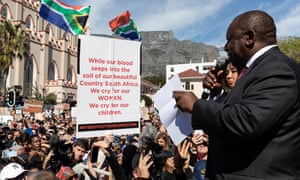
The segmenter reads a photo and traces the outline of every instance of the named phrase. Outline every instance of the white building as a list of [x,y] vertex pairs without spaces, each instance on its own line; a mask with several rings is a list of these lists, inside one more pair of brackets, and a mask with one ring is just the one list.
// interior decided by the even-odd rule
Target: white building
[[185,90],[194,92],[197,97],[201,98],[201,96],[203,89],[203,79],[205,75],[210,69],[211,67],[216,65],[216,61],[212,62],[195,63],[183,64],[178,64],[166,65],[166,83],[176,74],[178,74],[180,78],[182,85],[183,86]]
[[216,60],[212,62],[195,63],[183,64],[178,64],[166,65],[166,82],[168,82],[170,78],[174,76],[176,74],[178,74],[189,69],[191,69],[201,74],[205,74],[209,71],[211,67],[216,65]]
[[188,70],[182,72],[178,74],[181,81],[181,83],[183,87],[186,91],[190,91],[194,92],[195,95],[199,98],[201,98],[201,96],[203,89],[203,79],[205,76],[205,74],[202,74],[192,69],[188,69]]

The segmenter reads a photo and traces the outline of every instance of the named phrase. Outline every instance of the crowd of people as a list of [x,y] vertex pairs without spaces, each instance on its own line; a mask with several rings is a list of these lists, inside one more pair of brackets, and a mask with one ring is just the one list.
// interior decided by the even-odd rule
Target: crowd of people
[[[20,179],[25,176],[32,180],[43,179],[104,179],[129,180],[153,177],[153,179],[181,179],[200,180],[204,179],[205,175],[209,140],[207,134],[203,133],[192,133],[181,143],[176,147],[166,129],[161,122],[158,111],[149,112],[149,120],[145,120],[141,119],[141,134],[124,134],[118,135],[108,134],[104,136],[82,139],[76,139],[75,124],[70,120],[63,118],[58,118],[54,114],[53,118],[47,118],[44,120],[40,120],[29,117],[25,117],[0,129],[1,141],[1,150],[2,154],[1,159],[2,170],[0,174],[0,179]],[[222,79],[220,79],[220,86],[215,88],[215,95],[211,94],[211,98],[225,94],[237,80],[238,72],[231,63],[227,63],[226,69],[222,70]],[[18,171],[13,171],[13,167],[17,167]],[[145,176],[144,172],[149,172]],[[151,150],[151,156],[148,155]]]
[[300,161],[299,157],[300,130],[299,126],[300,108],[300,73],[299,66],[280,52],[276,45],[276,28],[272,18],[263,11],[250,11],[237,16],[228,27],[225,49],[230,57],[226,62],[226,68],[216,72],[214,67],[207,73],[203,85],[211,91],[208,99],[200,99],[191,92],[174,92],[175,103],[181,110],[192,113],[192,124],[194,131],[179,144],[175,145],[160,120],[159,111],[154,111],[149,114],[149,120],[141,120],[141,132],[137,134],[109,134],[87,138],[76,138],[75,126],[67,119],[60,120],[52,118],[41,121],[26,116],[8,126],[0,128],[1,157],[0,180],[26,179],[33,180],[108,180],[112,179],[121,180],[141,180],[145,179],[172,180],[181,180],[228,179],[232,180],[253,179],[300,179]]
[[[113,179],[120,180],[145,179],[152,177],[156,179],[197,179],[204,178],[206,161],[208,148],[208,138],[206,134],[191,134],[178,147],[174,144],[167,131],[162,124],[156,111],[149,114],[150,120],[141,120],[142,129],[140,134],[124,134],[120,135],[112,134],[88,138],[76,138],[75,125],[70,126],[71,122],[65,119],[55,119],[55,117],[50,119],[40,120],[28,117],[12,122],[10,126],[5,126],[0,128],[1,147],[0,180],[13,179],[18,179],[45,180],[55,179],[62,180],[81,179],[104,180]],[[203,163],[194,167],[199,160]],[[194,174],[194,168],[199,172]],[[193,177],[194,176],[199,176],[199,178]]]

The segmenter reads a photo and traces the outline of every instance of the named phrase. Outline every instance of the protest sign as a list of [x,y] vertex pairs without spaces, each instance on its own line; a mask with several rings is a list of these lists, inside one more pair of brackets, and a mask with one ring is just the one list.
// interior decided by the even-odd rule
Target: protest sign
[[77,137],[91,137],[100,136],[106,133],[111,132],[115,134],[126,133],[139,133],[140,105],[140,42],[127,40],[118,39],[107,37],[82,35],[80,37],[80,70],[78,76],[77,115]]

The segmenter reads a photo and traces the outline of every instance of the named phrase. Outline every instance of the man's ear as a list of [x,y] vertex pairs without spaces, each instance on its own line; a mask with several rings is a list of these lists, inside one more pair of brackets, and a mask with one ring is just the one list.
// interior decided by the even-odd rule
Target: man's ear
[[255,38],[255,31],[251,30],[248,30],[245,34],[246,46],[251,48],[252,47],[254,46]]

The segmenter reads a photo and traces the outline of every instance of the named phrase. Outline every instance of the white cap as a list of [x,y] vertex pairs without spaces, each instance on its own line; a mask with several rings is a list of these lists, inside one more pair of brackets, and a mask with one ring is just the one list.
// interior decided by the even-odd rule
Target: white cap
[[12,162],[13,163],[10,163],[3,168],[0,173],[0,180],[3,180],[17,177],[18,176],[24,172],[26,171],[28,171],[24,169],[20,164]]

